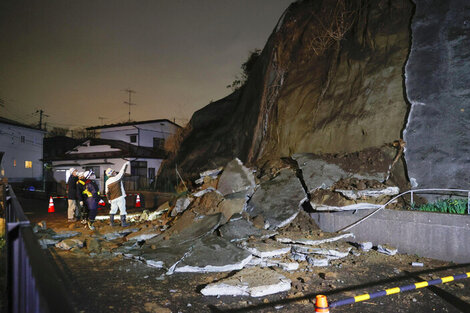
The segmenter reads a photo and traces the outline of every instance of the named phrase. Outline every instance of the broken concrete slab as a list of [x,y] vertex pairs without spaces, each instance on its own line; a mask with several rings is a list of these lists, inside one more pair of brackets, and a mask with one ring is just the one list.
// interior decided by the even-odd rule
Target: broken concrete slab
[[256,257],[253,257],[247,265],[247,267],[252,267],[256,266],[263,267],[278,267],[286,271],[294,271],[298,269],[300,265],[296,262],[286,262],[282,260],[274,259],[268,259]]
[[219,169],[208,170],[204,172],[200,173],[200,178],[196,180],[195,181],[196,184],[201,184],[203,183],[205,178],[208,177],[211,179],[217,179],[218,175],[222,172],[223,168],[217,168]]
[[266,242],[246,242],[239,246],[247,250],[252,254],[260,258],[267,258],[274,257],[289,253],[291,251],[291,247],[279,243],[275,241],[270,241]]
[[251,236],[262,239],[271,237],[277,234],[277,232],[272,230],[262,230],[257,228],[252,225],[252,223],[242,218],[234,220],[231,220],[219,228],[219,232],[222,237],[232,242],[244,241],[251,237]]
[[242,270],[233,276],[215,283],[209,284],[201,290],[201,293],[206,296],[219,296],[224,295],[243,296],[260,297],[281,292],[287,291],[291,289],[291,280],[273,270],[266,268],[257,268],[255,267]]
[[348,248],[340,250],[336,249],[332,249],[320,248],[310,247],[302,245],[293,245],[292,248],[293,251],[298,254],[311,254],[322,255],[337,258],[343,258],[349,255],[350,250],[351,251],[352,247],[348,247]]
[[218,183],[217,188],[223,195],[240,192],[245,192],[245,194],[251,195],[256,185],[254,176],[252,171],[244,166],[242,162],[237,158],[228,163],[225,167],[220,178]]
[[340,167],[338,165],[329,163],[315,155],[308,153],[304,153],[302,154],[295,154],[291,157],[297,162],[299,167],[302,171],[302,175],[305,183],[310,192],[320,188],[325,189],[329,188],[341,179],[351,177],[363,180],[372,180],[383,181],[388,173],[350,173],[344,170]]
[[44,238],[43,239],[39,239],[38,241],[42,249],[46,249],[50,246],[54,246],[60,242],[61,240],[56,239]]
[[302,171],[302,175],[306,185],[310,192],[320,188],[325,189],[329,188],[335,184],[335,183],[343,178],[348,177],[348,173],[335,164],[331,164],[323,160],[312,154],[295,154],[291,157],[297,162],[299,167]]
[[103,234],[103,237],[104,239],[109,241],[124,237],[134,232],[138,232],[140,230],[136,228],[128,228],[126,229],[119,230],[111,232],[110,232]]
[[395,248],[391,247],[387,245],[377,245],[377,250],[380,254],[381,253],[388,255],[394,255],[399,251]]
[[220,212],[224,215],[225,219],[228,220],[235,214],[237,214],[242,213],[246,205],[247,199],[245,192],[238,192],[240,193],[235,193],[227,195],[224,197],[223,201],[218,204],[218,208]]
[[349,190],[337,189],[334,191],[340,193],[348,199],[355,200],[363,198],[378,198],[384,196],[391,196],[398,195],[399,193],[399,188],[397,187],[388,187],[384,189],[376,189],[354,190]]
[[324,267],[329,266],[329,262],[330,258],[328,257],[322,257],[314,255],[314,256],[309,255],[309,256],[306,257],[307,262],[311,265],[317,267]]
[[247,204],[245,211],[253,217],[261,214],[264,218],[267,229],[274,230],[287,225],[299,214],[301,202],[306,196],[303,188],[299,180],[291,169],[286,168],[281,170],[278,176],[271,180],[263,183],[258,187],[250,200]]
[[146,245],[141,249],[139,254],[138,259],[145,262],[149,266],[157,268],[164,268],[168,270],[174,265],[180,261],[191,248],[191,242],[187,242],[171,247],[162,247],[150,246]]
[[384,206],[380,204],[362,203],[358,203],[350,205],[338,207],[339,206],[332,206],[322,205],[311,202],[310,201],[311,206],[314,211],[330,211],[335,212],[348,211],[365,210],[376,209],[381,207]]
[[130,234],[125,238],[129,241],[137,241],[148,240],[157,236],[161,233],[159,230],[156,230],[152,228],[148,229],[143,229],[133,233]]
[[70,238],[81,235],[81,233],[80,232],[72,231],[60,231],[62,232],[55,233],[55,234],[51,236],[53,240],[54,239],[62,240],[65,239]]
[[78,239],[72,238],[74,239],[67,239],[63,240],[55,245],[58,248],[65,250],[70,250],[75,247],[82,248],[84,245],[83,241]]
[[307,245],[318,245],[331,242],[339,241],[348,238],[354,238],[354,234],[352,233],[344,233],[346,234],[337,235],[322,239],[318,239],[298,238],[294,238],[280,237],[276,236],[276,241],[283,243],[293,243]]
[[251,253],[232,244],[227,240],[218,236],[210,235],[194,242],[193,242],[191,252],[175,267],[175,272],[224,272],[238,270],[242,269],[250,260],[252,257]]
[[[159,247],[171,247],[176,245],[180,245],[186,242],[190,242],[207,235],[211,234],[219,227],[222,220],[222,214],[220,213],[204,216],[199,216],[186,221],[182,218],[177,220],[173,226],[166,232],[170,233],[168,238],[166,233],[148,240],[146,244],[155,245]],[[191,213],[189,210],[188,212],[185,213]]]
[[359,245],[360,249],[366,252],[370,251],[373,247],[373,243],[371,242],[363,242],[359,243]]
[[188,208],[191,203],[193,199],[189,197],[182,197],[178,199],[177,200],[175,206],[171,212],[170,216],[171,215],[173,217],[177,215],[178,214],[182,213]]

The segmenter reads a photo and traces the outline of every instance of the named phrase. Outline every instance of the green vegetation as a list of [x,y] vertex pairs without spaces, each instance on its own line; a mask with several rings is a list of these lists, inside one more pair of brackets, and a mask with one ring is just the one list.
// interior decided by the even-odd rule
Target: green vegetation
[[467,199],[447,199],[445,200],[440,200],[433,203],[425,204],[420,206],[416,208],[412,206],[412,209],[420,211],[435,212],[455,214],[467,214],[467,206],[468,204]]

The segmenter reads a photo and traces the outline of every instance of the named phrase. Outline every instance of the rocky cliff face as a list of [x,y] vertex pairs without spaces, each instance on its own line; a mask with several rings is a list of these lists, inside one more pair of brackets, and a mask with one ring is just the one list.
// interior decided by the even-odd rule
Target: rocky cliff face
[[406,92],[411,104],[411,110],[404,134],[404,138],[407,143],[405,156],[411,181],[415,188],[470,188],[470,177],[469,173],[470,157],[470,82],[469,78],[470,68],[470,2],[463,0],[440,1],[420,0],[416,2],[416,11],[412,23],[412,31],[413,37],[410,56],[406,65]]
[[251,165],[261,166],[267,162],[298,153],[333,154],[344,154],[371,148],[381,148],[400,138],[407,117],[408,105],[404,97],[403,70],[410,48],[410,34],[409,27],[414,5],[409,1],[325,1],[300,1],[292,4],[281,17],[244,87],[225,98],[210,104],[194,114],[189,124],[187,133],[178,152],[163,165],[159,179],[160,185],[174,175],[175,164],[187,179],[203,170],[223,165],[235,157]]

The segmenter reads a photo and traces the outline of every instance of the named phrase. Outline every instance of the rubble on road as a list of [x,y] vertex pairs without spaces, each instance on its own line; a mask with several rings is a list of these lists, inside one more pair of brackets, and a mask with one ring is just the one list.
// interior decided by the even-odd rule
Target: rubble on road
[[65,239],[55,245],[58,248],[65,250],[71,250],[71,249],[76,247],[81,248],[84,246],[84,242],[82,240],[76,239]]
[[271,237],[277,234],[279,232],[272,230],[262,230],[253,226],[253,224],[243,218],[239,218],[241,219],[231,220],[227,223],[219,228],[219,232],[222,237],[232,242],[244,241],[250,238],[250,237],[254,237],[263,239]]
[[395,248],[391,247],[387,245],[377,245],[377,250],[380,254],[381,253],[388,255],[394,255],[399,251]]
[[245,269],[230,277],[208,285],[201,290],[201,293],[206,296],[219,296],[224,295],[243,296],[260,297],[290,290],[291,286],[291,280],[273,270],[266,268],[254,268]]

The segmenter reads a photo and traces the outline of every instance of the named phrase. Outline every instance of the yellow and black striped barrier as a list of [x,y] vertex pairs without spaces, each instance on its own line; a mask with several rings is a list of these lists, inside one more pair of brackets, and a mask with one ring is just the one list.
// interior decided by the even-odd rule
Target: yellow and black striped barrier
[[368,294],[364,294],[340,300],[330,303],[329,308],[332,308],[354,303],[389,295],[396,294],[402,292],[418,289],[430,286],[439,284],[446,283],[470,277],[470,272],[453,276],[449,276],[433,280],[420,282],[408,285],[383,290]]

